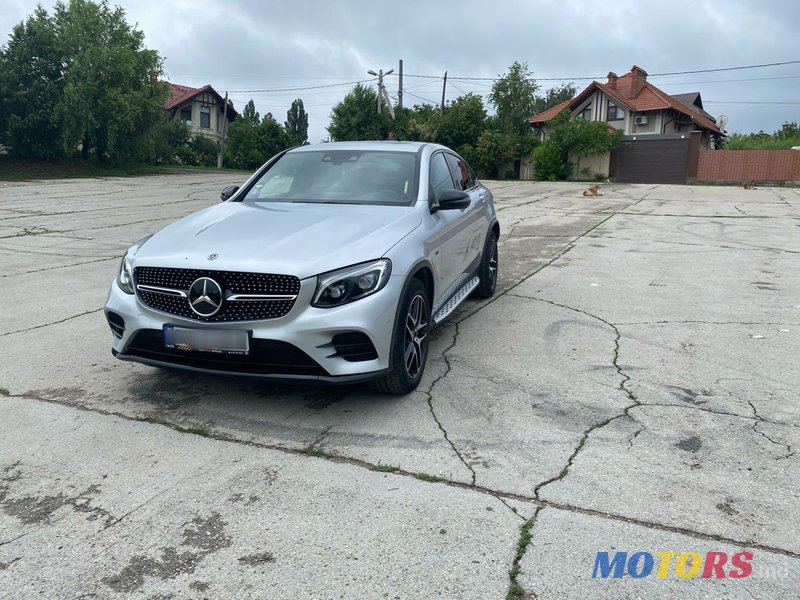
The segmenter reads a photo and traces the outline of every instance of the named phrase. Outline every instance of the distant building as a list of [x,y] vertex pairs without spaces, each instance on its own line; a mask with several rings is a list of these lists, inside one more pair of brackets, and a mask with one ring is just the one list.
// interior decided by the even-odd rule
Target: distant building
[[564,111],[569,111],[572,119],[605,122],[612,129],[622,132],[621,145],[612,152],[578,159],[573,178],[607,178],[621,182],[654,183],[683,183],[697,175],[698,151],[718,148],[720,140],[725,134],[712,116],[704,110],[699,92],[670,95],[647,81],[647,73],[635,64],[627,74],[620,76],[610,72],[605,83],[593,81],[577,96],[529,118],[528,123],[543,141],[549,138],[550,121]]
[[699,92],[670,95],[647,81],[647,73],[635,64],[629,73],[619,76],[610,71],[606,84],[594,81],[575,97],[530,118],[529,123],[533,128],[539,130],[543,139],[547,138],[547,122],[566,109],[570,110],[573,118],[591,121],[604,121],[627,136],[665,135],[700,131],[702,148],[714,148],[718,139],[724,135],[712,116],[704,110]]
[[223,132],[223,121],[226,114],[228,122],[232,122],[238,115],[230,99],[226,112],[224,98],[209,85],[197,88],[170,83],[170,95],[165,103],[165,108],[172,119],[179,120],[185,123],[190,129],[192,135],[201,135],[216,140],[221,140]]

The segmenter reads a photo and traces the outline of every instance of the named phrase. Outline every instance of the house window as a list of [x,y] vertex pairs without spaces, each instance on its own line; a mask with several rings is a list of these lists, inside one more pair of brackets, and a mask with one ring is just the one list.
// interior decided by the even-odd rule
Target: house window
[[588,104],[577,116],[576,118],[584,120],[589,121],[591,120],[592,112],[592,105]]
[[607,119],[609,121],[615,120],[619,120],[624,118],[624,111],[618,106],[613,102],[609,100],[608,102]]
[[192,126],[192,115],[191,106],[186,106],[181,108],[180,115],[180,120],[187,125]]
[[210,128],[210,106],[205,104],[201,105],[200,112],[200,127],[205,128]]

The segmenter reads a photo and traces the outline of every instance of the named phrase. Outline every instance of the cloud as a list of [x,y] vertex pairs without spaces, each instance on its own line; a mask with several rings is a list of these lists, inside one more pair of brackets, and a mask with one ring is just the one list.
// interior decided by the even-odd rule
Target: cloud
[[[800,4],[792,0],[675,0],[663,3],[620,0],[610,3],[518,0],[492,3],[476,0],[429,2],[320,1],[230,0],[224,3],[207,0],[123,0],[118,2],[145,33],[147,44],[165,56],[165,71],[171,81],[191,85],[210,83],[221,92],[228,91],[239,109],[252,97],[260,113],[272,112],[281,122],[293,98],[302,97],[310,116],[310,137],[314,142],[325,138],[329,111],[349,88],[345,87],[274,93],[235,91],[314,86],[369,78],[365,70],[396,68],[399,57],[405,60],[407,104],[422,101],[410,94],[437,101],[441,94],[441,80],[416,78],[412,75],[441,75],[446,69],[451,77],[495,77],[516,60],[527,62],[537,77],[604,77],[609,70],[624,73],[635,63],[652,73],[667,72],[790,60],[800,57],[800,39],[793,27],[800,19]],[[773,102],[800,98],[800,65],[744,71],[650,78],[670,93],[700,91],[710,113],[728,113],[730,130],[775,130],[786,120],[800,120],[796,106],[742,105],[731,101]],[[0,31],[6,31],[36,8],[36,0],[1,0]],[[451,79],[448,100],[468,91],[486,95],[491,83]],[[386,80],[392,95],[397,91],[397,79],[394,75]],[[724,81],[719,80],[787,77],[763,81]]]

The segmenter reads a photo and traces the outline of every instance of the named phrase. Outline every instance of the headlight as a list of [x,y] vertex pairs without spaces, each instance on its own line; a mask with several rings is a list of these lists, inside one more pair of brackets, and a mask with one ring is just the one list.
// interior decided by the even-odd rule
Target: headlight
[[126,252],[122,259],[116,281],[121,290],[129,294],[135,294],[133,282],[132,268],[129,256],[135,255],[139,249],[152,235],[151,234],[135,242]]
[[132,270],[129,258],[128,257],[128,253],[126,252],[121,261],[119,272],[117,278],[117,282],[121,290],[129,294],[134,294]]
[[362,298],[377,292],[385,286],[391,273],[391,261],[386,258],[359,264],[335,271],[322,274],[318,278],[317,288],[312,302],[312,306],[323,308],[339,306]]

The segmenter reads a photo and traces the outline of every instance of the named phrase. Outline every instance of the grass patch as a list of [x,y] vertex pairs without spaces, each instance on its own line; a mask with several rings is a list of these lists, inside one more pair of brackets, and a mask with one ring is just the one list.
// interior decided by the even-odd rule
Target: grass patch
[[315,456],[320,457],[326,455],[323,449],[318,446],[311,445],[307,447],[300,450],[301,453],[310,456]]
[[21,181],[53,179],[108,177],[130,177],[148,175],[176,174],[190,172],[220,172],[250,175],[253,171],[227,168],[217,169],[213,167],[186,165],[158,165],[135,163],[102,162],[93,157],[87,160],[79,158],[68,158],[51,160],[35,159],[24,159],[16,156],[0,155],[0,181]]
[[210,431],[206,428],[202,426],[196,426],[184,427],[176,425],[173,428],[177,431],[184,433],[192,434],[201,436],[206,437],[210,436]]
[[506,600],[521,600],[526,597],[526,592],[516,579],[521,571],[520,563],[532,538],[531,530],[534,524],[540,508],[536,512],[533,517],[524,523],[521,529],[519,538],[516,546],[515,557],[513,561],[512,567],[509,572],[510,582],[509,589],[507,593]]
[[440,477],[422,472],[414,475],[417,479],[428,482],[440,482],[445,480]]
[[399,466],[389,465],[385,465],[378,463],[373,469],[380,472],[392,473],[396,473],[400,470]]
[[0,396],[10,396],[10,392],[7,388],[1,387],[0,388]]

